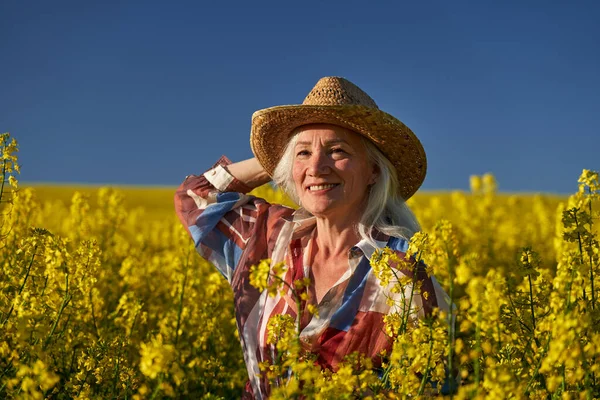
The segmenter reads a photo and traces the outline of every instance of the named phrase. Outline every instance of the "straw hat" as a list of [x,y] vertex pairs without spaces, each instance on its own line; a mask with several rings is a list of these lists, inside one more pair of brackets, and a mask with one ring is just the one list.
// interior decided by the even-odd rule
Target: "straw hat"
[[288,105],[272,107],[256,111],[252,116],[252,124],[250,141],[253,152],[267,173],[272,176],[294,129],[303,125],[318,123],[323,123],[341,126],[363,135],[372,141],[396,168],[400,184],[399,194],[405,199],[410,198],[421,185],[425,177],[427,164],[424,150],[419,140],[411,130],[395,117],[379,109],[373,99],[358,87],[346,79],[338,77],[326,77],[319,80],[301,105]]

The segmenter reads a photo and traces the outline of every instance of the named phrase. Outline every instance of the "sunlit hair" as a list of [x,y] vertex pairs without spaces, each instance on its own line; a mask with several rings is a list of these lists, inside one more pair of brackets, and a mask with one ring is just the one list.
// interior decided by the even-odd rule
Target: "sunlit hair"
[[[378,171],[379,175],[375,183],[370,187],[366,205],[361,218],[357,227],[357,231],[360,237],[376,247],[376,242],[373,237],[373,228],[389,236],[404,238],[408,240],[416,232],[420,230],[420,226],[412,212],[398,193],[399,183],[396,170],[389,160],[381,153],[371,141],[360,135],[366,150],[369,161],[375,165]],[[294,158],[294,150],[298,139],[298,135],[304,131],[306,127],[299,127],[294,131],[281,159],[273,173],[273,181],[295,202],[300,205],[300,200],[296,190],[292,174]]]

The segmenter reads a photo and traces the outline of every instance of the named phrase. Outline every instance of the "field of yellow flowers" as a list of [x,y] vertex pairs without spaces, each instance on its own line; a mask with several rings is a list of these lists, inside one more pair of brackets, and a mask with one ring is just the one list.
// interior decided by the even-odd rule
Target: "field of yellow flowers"
[[[0,191],[0,398],[106,399],[199,398],[238,398],[247,378],[237,334],[230,289],[220,274],[196,254],[193,245],[174,214],[172,203],[174,188],[17,187],[18,149],[15,140],[5,133],[0,138],[3,167]],[[600,326],[598,217],[600,186],[596,172],[584,170],[571,197],[497,194],[493,176],[471,177],[471,192],[418,194],[408,202],[424,228],[412,239],[410,251],[442,283],[455,307],[452,315],[436,315],[416,325],[408,323],[408,312],[386,316],[387,332],[395,343],[382,371],[373,371],[368,361],[355,354],[336,372],[319,370],[299,349],[293,322],[281,317],[270,322],[270,337],[284,355],[277,365],[263,365],[264,372],[275,382],[272,398],[411,398],[441,395],[458,399],[555,398],[600,398]],[[384,250],[372,258],[373,270],[382,281],[396,286],[397,291],[418,292],[420,283],[397,278],[388,267],[394,255]],[[265,185],[254,193],[275,202],[290,204],[283,194]],[[255,274],[255,284],[278,290],[275,279]]]

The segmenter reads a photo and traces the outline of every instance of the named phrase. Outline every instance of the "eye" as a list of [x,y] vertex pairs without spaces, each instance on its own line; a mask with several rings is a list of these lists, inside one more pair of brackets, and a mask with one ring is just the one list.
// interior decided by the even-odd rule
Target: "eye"
[[346,154],[347,152],[343,149],[341,147],[337,147],[335,148],[331,148],[330,152],[333,154]]
[[310,154],[308,150],[302,150],[298,151],[296,155],[297,157],[304,156],[308,156]]

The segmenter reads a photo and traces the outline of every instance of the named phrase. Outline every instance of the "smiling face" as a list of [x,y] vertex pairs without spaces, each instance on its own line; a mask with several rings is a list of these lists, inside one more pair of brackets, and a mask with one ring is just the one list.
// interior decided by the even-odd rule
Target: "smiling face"
[[346,219],[362,215],[365,200],[368,194],[368,187],[375,182],[376,176],[375,167],[369,162],[366,149],[359,135],[344,128],[332,125],[319,124],[307,126],[298,136],[294,149],[294,158],[292,174],[297,194],[301,205],[312,214],[319,217],[327,217],[342,216]]

